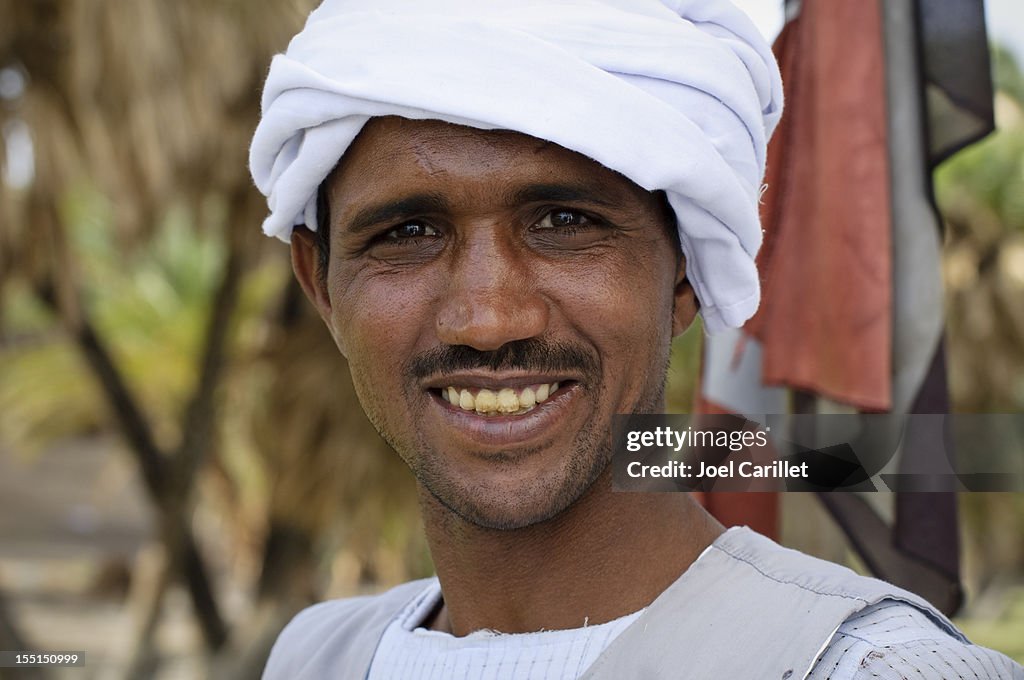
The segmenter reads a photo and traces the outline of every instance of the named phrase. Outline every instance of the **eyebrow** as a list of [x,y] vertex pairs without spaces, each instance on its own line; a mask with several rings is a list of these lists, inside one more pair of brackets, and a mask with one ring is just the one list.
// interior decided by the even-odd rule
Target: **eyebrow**
[[407,196],[402,198],[373,205],[360,209],[353,217],[345,222],[344,226],[346,232],[357,235],[374,227],[379,224],[396,222],[416,215],[444,213],[448,211],[450,206],[446,199],[441,194],[426,193]]
[[[451,205],[443,195],[438,193],[420,193],[364,207],[342,225],[346,234],[359,235],[381,224],[389,224],[420,215],[447,213],[451,211]],[[561,203],[586,202],[610,208],[618,204],[603,197],[609,190],[598,184],[582,183],[578,184],[542,183],[517,187],[501,194],[505,205],[512,206],[528,203]]]
[[586,202],[608,207],[615,207],[616,203],[603,197],[611,191],[599,183],[579,183],[565,184],[551,183],[549,184],[531,184],[517,188],[504,194],[504,199],[507,205],[517,205],[525,203],[560,202]]

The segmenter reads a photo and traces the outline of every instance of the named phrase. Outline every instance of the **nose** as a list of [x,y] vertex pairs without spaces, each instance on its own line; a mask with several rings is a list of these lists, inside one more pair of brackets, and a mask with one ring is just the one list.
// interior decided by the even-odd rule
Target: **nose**
[[548,325],[549,309],[546,299],[540,293],[529,263],[529,253],[518,252],[512,244],[502,242],[501,237],[492,234],[465,245],[453,258],[449,271],[448,286],[436,319],[436,331],[441,342],[451,345],[467,345],[481,351],[495,350],[510,342],[540,336]]

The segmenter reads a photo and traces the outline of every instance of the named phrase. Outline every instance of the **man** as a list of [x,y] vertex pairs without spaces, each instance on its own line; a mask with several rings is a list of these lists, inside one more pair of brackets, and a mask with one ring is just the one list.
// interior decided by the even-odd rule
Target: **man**
[[378,597],[326,603],[302,612],[280,635],[264,678],[804,678],[899,677],[892,668],[926,677],[1024,677],[1012,661],[968,644],[942,616],[911,594],[779,547],[745,529],[724,530],[685,494],[629,494],[612,492],[610,431],[614,414],[662,412],[670,342],[701,312],[709,331],[742,324],[757,307],[758,198],[767,139],[781,112],[781,86],[770,51],[740,12],[723,0],[429,0],[326,1],[272,66],[251,158],[254,177],[272,207],[264,230],[291,241],[294,272],[349,362],[357,392],[371,422],[412,469],[438,578],[407,584]]

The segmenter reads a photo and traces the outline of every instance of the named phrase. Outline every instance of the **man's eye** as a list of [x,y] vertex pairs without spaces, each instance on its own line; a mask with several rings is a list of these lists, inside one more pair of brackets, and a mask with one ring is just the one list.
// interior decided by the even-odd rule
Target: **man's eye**
[[539,229],[553,229],[577,227],[590,224],[590,220],[584,214],[577,211],[565,209],[559,209],[548,212],[535,226]]
[[388,231],[385,235],[385,239],[389,241],[398,241],[423,237],[433,237],[439,234],[437,229],[429,225],[417,222],[408,222]]

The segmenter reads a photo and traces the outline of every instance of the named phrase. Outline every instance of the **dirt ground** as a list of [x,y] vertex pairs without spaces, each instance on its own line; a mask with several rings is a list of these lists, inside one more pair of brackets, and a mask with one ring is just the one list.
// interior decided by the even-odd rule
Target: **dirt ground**
[[[137,617],[125,604],[132,570],[137,566],[151,540],[151,514],[132,465],[109,439],[69,442],[32,457],[19,457],[8,451],[0,451],[0,591],[6,595],[11,617],[26,641],[38,650],[85,651],[87,666],[55,670],[52,677],[92,680],[116,678],[131,650]],[[200,671],[192,650],[197,647],[187,602],[180,592],[171,591],[158,639],[167,660],[158,680],[181,680],[200,677]]]

